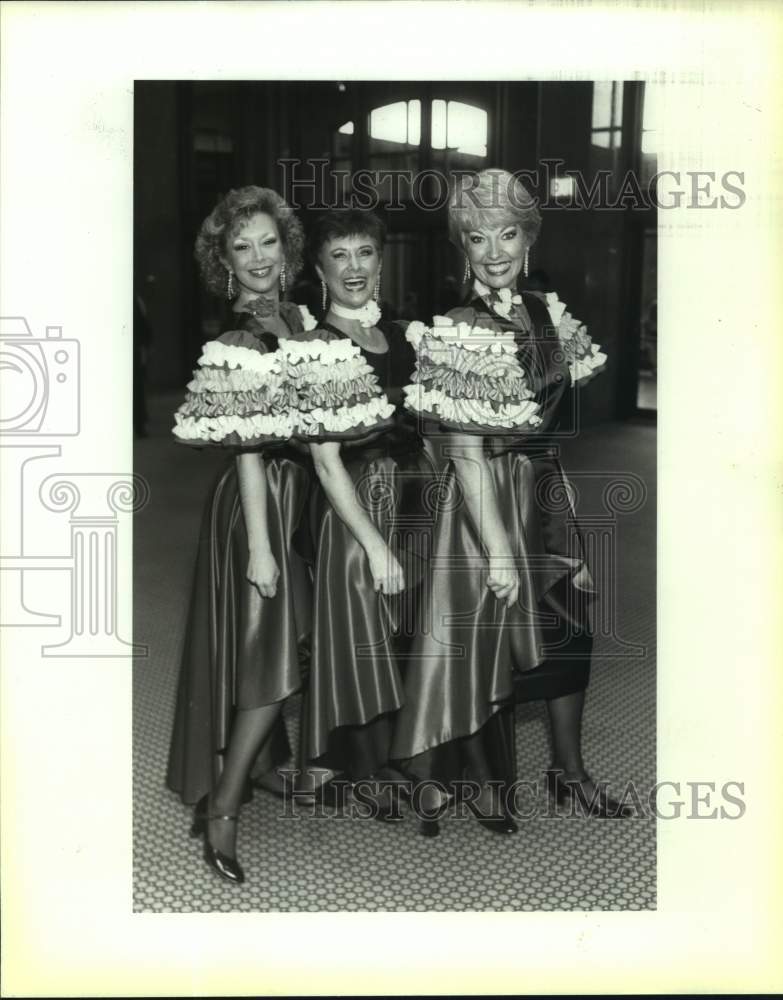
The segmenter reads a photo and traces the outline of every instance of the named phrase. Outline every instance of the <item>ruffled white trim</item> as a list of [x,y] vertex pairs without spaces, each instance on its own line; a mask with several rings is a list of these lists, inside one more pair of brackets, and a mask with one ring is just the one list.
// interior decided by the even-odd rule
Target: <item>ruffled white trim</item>
[[466,322],[455,323],[450,317],[434,316],[432,328],[418,321],[411,322],[406,331],[406,338],[417,351],[426,350],[428,346],[427,341],[432,342],[437,350],[437,342],[471,351],[516,354],[516,346],[513,331],[502,331],[484,327],[474,326]]
[[[365,363],[345,364],[330,367],[314,364],[307,366],[300,366],[293,380],[299,392],[307,392],[309,387],[334,385],[334,387],[351,384],[361,380],[368,385],[364,392],[377,387],[377,382],[369,365]],[[372,379],[368,381],[369,375],[373,375]]]
[[546,293],[546,304],[551,319],[566,350],[575,352],[576,348],[570,343],[575,339],[586,339],[590,341],[588,349],[590,353],[583,356],[570,358],[568,364],[572,386],[598,372],[608,361],[607,355],[600,351],[600,345],[593,342],[588,336],[586,326],[570,314],[565,303],[561,301],[555,292]]
[[195,370],[193,379],[187,384],[187,391],[198,394],[208,392],[216,392],[221,393],[266,390],[271,396],[281,387],[284,375],[280,372],[268,373],[243,369],[234,369],[228,370],[211,367]]
[[374,299],[370,299],[365,305],[357,309],[346,307],[334,302],[331,303],[330,310],[342,318],[358,320],[361,326],[366,329],[376,326],[380,320],[382,315],[381,310],[377,303]]
[[290,339],[280,341],[279,351],[289,364],[296,364],[303,361],[319,361],[325,365],[331,365],[343,361],[348,361],[362,357],[360,349],[347,338],[342,338],[329,341],[320,339],[309,341],[298,341]]
[[579,381],[589,377],[598,372],[606,363],[608,359],[606,354],[600,352],[600,345],[593,343],[591,346],[591,355],[582,359],[577,359],[568,365],[572,381],[572,385]]
[[242,369],[259,373],[267,373],[280,372],[281,366],[280,352],[263,353],[246,347],[225,344],[219,341],[211,341],[204,345],[198,363],[199,367],[221,367],[225,366],[231,369]]
[[422,337],[427,333],[429,328],[422,321],[412,321],[407,327],[405,333],[406,340],[411,343],[414,349],[418,350]]
[[420,385],[415,384],[404,387],[405,407],[418,413],[431,414],[449,422],[465,425],[514,429],[541,424],[541,418],[536,415],[541,406],[533,400],[520,400],[495,408],[487,401],[455,399],[446,395],[441,390],[426,390]]
[[[410,323],[405,336],[413,345],[420,359],[413,384],[404,388],[406,408],[415,412],[434,416],[448,422],[485,428],[514,429],[542,422],[536,414],[540,407],[533,401],[524,372],[518,361],[513,331],[500,331],[489,328],[473,326],[466,322],[455,323],[450,317],[436,316],[430,328],[419,322]],[[447,395],[442,389],[425,387],[417,381],[427,362],[462,375],[475,374],[491,385],[517,386],[519,390],[513,399],[494,405],[490,398],[464,398]],[[476,357],[477,352],[485,357]]]
[[318,322],[312,315],[306,305],[299,305],[298,307],[303,325],[304,330],[307,332],[317,328]]
[[546,295],[546,303],[553,325],[558,329],[562,317],[567,307],[565,303],[559,300],[557,293],[549,291]]
[[276,437],[284,440],[290,438],[293,432],[293,421],[290,414],[280,415],[257,415],[245,417],[235,416],[223,416],[195,418],[182,416],[177,412],[175,416],[176,424],[173,430],[174,435],[182,440],[221,442],[234,433],[242,440],[266,437]]
[[316,408],[306,413],[298,414],[296,432],[301,435],[313,436],[323,431],[333,433],[345,432],[360,427],[371,427],[383,420],[389,419],[395,413],[395,408],[383,394],[365,403],[349,405],[333,409]]

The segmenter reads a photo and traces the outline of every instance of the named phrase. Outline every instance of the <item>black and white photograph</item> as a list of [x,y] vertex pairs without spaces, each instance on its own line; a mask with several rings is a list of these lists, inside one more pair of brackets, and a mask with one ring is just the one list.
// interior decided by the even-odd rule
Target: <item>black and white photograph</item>
[[150,652],[134,666],[134,900],[140,911],[655,909],[655,750],[657,229],[656,144],[660,85],[631,82],[139,82],[134,89],[134,471],[149,483],[150,501],[134,520],[134,632]]
[[775,789],[783,698],[776,633],[781,586],[780,294],[783,19],[775,0],[481,0],[275,0],[89,3],[4,0],[0,7],[0,812],[2,996],[272,996],[778,993],[782,809]]

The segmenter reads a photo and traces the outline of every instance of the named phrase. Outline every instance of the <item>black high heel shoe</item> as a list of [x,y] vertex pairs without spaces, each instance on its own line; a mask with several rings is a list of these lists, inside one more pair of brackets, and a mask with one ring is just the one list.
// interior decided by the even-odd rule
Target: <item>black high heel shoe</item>
[[[393,823],[402,821],[401,805],[408,802],[410,797],[404,782],[391,781],[378,774],[371,774],[363,781],[372,783],[383,783],[385,791],[371,792],[365,789],[366,798],[361,799],[367,805],[371,800],[374,807],[371,818],[386,823]],[[375,786],[380,789],[380,784]],[[388,791],[388,798],[385,796]]]
[[[435,807],[434,815],[429,808],[422,816],[418,809],[413,809],[418,818],[417,829],[420,835],[427,838],[433,838],[440,835],[440,819],[446,812],[448,808],[448,801],[442,801],[439,806]],[[413,798],[411,795],[410,800],[413,806]]]
[[237,821],[237,815],[210,815],[208,810],[209,802],[209,796],[205,795],[195,807],[193,820],[190,830],[191,837],[203,836],[204,856],[206,863],[224,879],[235,884],[242,884],[245,880],[245,876],[241,866],[236,858],[232,858],[214,847],[209,840],[208,824],[210,819]]
[[350,782],[343,778],[335,777],[330,777],[311,789],[302,789],[295,786],[292,795],[292,801],[300,802],[304,804],[315,805],[332,810],[338,810],[342,811],[346,808],[348,791],[350,787]]
[[519,832],[519,826],[510,815],[505,810],[503,815],[496,817],[482,817],[476,816],[476,819],[483,828],[495,834],[510,835]]
[[504,800],[496,801],[492,795],[489,802],[484,798],[483,804],[486,811],[493,814],[487,815],[480,809],[479,802],[475,801],[470,804],[470,811],[482,827],[492,833],[500,835],[510,835],[519,832],[519,826],[515,821]]
[[583,818],[608,818],[612,819],[629,818],[633,816],[633,811],[628,807],[621,804],[607,794],[599,785],[595,785],[599,794],[588,803],[586,793],[580,794],[581,781],[564,779],[559,775],[555,775],[553,780],[548,783],[548,790],[549,794],[559,806],[569,806],[572,813],[579,815]]

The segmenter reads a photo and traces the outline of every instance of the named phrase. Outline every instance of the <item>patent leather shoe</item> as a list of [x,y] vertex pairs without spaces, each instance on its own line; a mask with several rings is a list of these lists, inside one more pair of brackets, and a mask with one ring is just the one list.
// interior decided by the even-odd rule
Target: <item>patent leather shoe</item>
[[213,846],[209,840],[208,824],[210,819],[232,821],[237,822],[237,816],[209,814],[209,796],[205,795],[195,807],[193,821],[189,832],[192,837],[203,836],[204,858],[207,864],[225,880],[237,884],[244,883],[245,877],[242,868],[237,859],[230,857]]
[[495,817],[486,817],[476,816],[478,823],[485,829],[493,833],[503,835],[510,835],[519,832],[519,826],[507,812],[502,815]]
[[334,778],[329,778],[318,786],[312,794],[312,801],[316,804],[331,809],[344,808],[346,803],[346,795],[348,784],[344,779]]
[[[380,774],[370,774],[364,781],[365,785],[361,801],[366,805],[373,804],[372,818],[378,821],[386,823],[393,823],[402,821],[401,803],[410,799],[404,782],[389,779]],[[375,789],[371,791],[372,783],[377,783]]]
[[568,806],[573,813],[584,818],[602,818],[619,819],[632,817],[633,811],[627,806],[623,805],[608,795],[604,788],[597,785],[597,795],[588,801],[587,793],[581,792],[581,783],[577,780],[567,780],[557,775],[549,785],[549,793],[558,806]]

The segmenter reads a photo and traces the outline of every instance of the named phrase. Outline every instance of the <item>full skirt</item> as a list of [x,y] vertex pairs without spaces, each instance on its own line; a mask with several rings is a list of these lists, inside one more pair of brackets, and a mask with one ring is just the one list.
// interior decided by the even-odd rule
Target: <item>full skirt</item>
[[396,717],[392,753],[402,770],[418,779],[513,782],[515,774],[513,705],[516,701],[553,697],[583,688],[588,681],[590,640],[589,601],[593,589],[566,479],[557,457],[544,453],[534,457],[508,450],[489,459],[497,498],[521,580],[518,600],[510,610],[487,589],[488,564],[474,524],[462,498],[452,464],[444,470],[442,501],[437,514],[429,579],[429,607],[412,645],[405,681],[404,705]]
[[[296,552],[294,543],[313,479],[305,463],[296,456],[270,456],[265,462],[268,488],[267,509],[270,539],[280,574],[275,598],[263,598],[247,579],[248,543],[234,458],[217,479],[208,497],[202,521],[180,672],[167,775],[167,785],[190,805],[212,789],[219,777],[235,711],[281,702],[301,688],[303,681],[303,656],[311,626],[311,581],[306,560]],[[254,768],[256,774],[272,769],[289,759],[290,747],[281,717]]]
[[394,454],[378,449],[375,453],[343,454],[346,468],[353,481],[357,496],[404,569],[406,591],[393,597],[376,593],[365,552],[320,491],[314,498],[313,520],[317,551],[314,574],[315,605],[311,668],[306,704],[307,756],[312,763],[343,772],[354,781],[377,772],[388,762],[393,729],[393,719],[403,702],[403,684],[417,616],[424,572],[430,556],[433,516],[430,494],[435,469],[423,449]]

